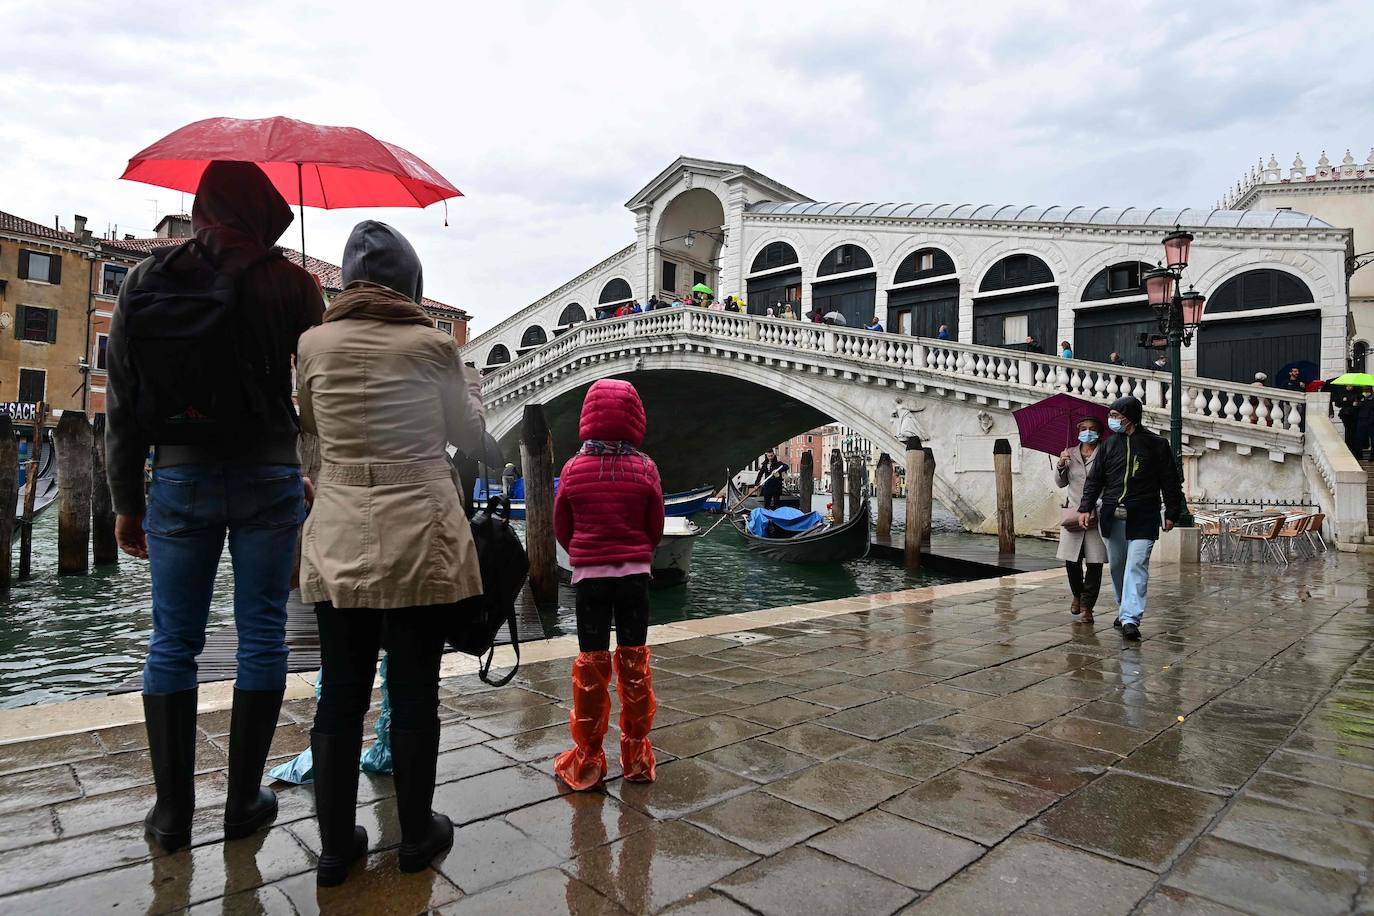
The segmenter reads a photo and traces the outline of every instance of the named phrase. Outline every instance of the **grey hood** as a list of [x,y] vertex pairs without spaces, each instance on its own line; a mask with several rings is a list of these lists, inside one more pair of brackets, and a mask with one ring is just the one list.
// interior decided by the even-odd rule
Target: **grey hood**
[[293,215],[289,205],[258,166],[250,162],[214,161],[209,164],[201,178],[192,208],[192,226],[195,236],[220,265],[242,263],[260,256],[273,246],[293,221]]
[[420,259],[407,239],[393,227],[375,220],[365,220],[354,227],[345,246],[342,262],[342,280],[345,288],[355,281],[367,281],[387,287],[417,302],[421,301],[423,290],[423,277]]

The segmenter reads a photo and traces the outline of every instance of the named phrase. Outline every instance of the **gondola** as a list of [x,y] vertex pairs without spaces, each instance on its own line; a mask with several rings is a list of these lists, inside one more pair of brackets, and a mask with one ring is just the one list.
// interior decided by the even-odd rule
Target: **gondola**
[[731,522],[744,539],[748,549],[773,559],[785,562],[811,564],[844,562],[865,557],[870,549],[869,515],[868,500],[862,500],[857,516],[843,523],[821,528],[784,538],[757,537],[747,530],[747,515],[733,515]]
[[[756,496],[745,497],[734,483],[734,477],[727,472],[727,481],[724,506],[726,511],[743,510],[747,511],[763,506],[763,500]],[[795,495],[782,495],[778,505],[793,508],[800,508],[800,497]]]
[[[666,517],[686,517],[702,511],[713,491],[708,487],[676,493],[664,494],[664,509]],[[523,484],[522,480],[516,483],[515,492],[510,502],[512,519],[522,519],[526,518]],[[478,501],[486,498],[487,489],[479,479],[476,486]],[[493,480],[490,484],[491,493],[500,493],[500,483]],[[557,480],[555,480],[555,493],[557,488]]]
[[[38,465],[33,516],[36,519],[56,501],[58,494],[57,463],[54,445],[49,433],[43,437]],[[17,521],[22,519],[27,488],[27,459],[20,462],[19,485],[15,511],[15,517]]]

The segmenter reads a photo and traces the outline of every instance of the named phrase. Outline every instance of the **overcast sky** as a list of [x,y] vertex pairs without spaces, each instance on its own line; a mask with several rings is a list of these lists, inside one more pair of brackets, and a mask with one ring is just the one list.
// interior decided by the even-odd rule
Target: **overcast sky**
[[[1348,2],[1041,2],[737,2],[726,4],[585,3],[249,2],[174,5],[0,0],[6,36],[6,79],[0,82],[0,209],[48,224],[84,213],[93,229],[150,234],[157,216],[190,206],[189,196],[117,179],[129,156],[175,128],[202,117],[287,115],[314,122],[356,126],[415,152],[451,180],[466,196],[429,210],[307,210],[307,250],[336,262],[350,226],[364,216],[390,221],[409,236],[424,259],[427,294],[470,311],[480,332],[633,240],[633,217],[622,204],[679,154],[745,163],[817,200],[1210,206],[1258,157],[1276,153],[1285,171],[1299,150],[1311,168],[1324,147],[1337,163],[1348,145],[1361,163],[1374,142],[1368,38],[1374,34],[1374,5]],[[282,243],[299,245],[294,225]]]

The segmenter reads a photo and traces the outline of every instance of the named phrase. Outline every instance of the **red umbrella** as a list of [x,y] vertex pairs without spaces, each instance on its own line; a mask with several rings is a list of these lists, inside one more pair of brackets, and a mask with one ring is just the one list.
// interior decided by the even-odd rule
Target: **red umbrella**
[[1077,442],[1077,423],[1088,418],[1096,419],[1102,428],[1103,442],[1110,433],[1107,423],[1108,408],[1104,405],[1065,394],[1056,394],[1039,402],[1013,411],[1022,447],[1058,456],[1062,451]]
[[301,205],[302,257],[304,262],[304,205],[328,209],[373,206],[421,207],[463,194],[433,168],[410,152],[355,128],[318,125],[283,117],[260,119],[211,118],[185,125],[133,156],[121,178],[194,193],[209,161],[220,160],[253,162],[259,166],[289,203]]

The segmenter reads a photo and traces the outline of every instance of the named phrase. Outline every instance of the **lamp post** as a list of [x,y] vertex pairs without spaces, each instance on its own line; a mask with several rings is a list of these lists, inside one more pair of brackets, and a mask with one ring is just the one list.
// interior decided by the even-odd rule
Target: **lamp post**
[[[1196,329],[1200,326],[1206,299],[1205,295],[1191,287],[1186,291],[1181,291],[1182,275],[1186,268],[1193,235],[1177,227],[1163,239],[1165,259],[1156,269],[1147,272],[1142,279],[1149,303],[1156,313],[1161,333],[1167,340],[1171,376],[1170,395],[1170,444],[1179,480],[1183,482],[1182,415],[1183,390],[1181,364],[1182,346],[1190,346]],[[1186,527],[1193,523],[1185,502],[1178,524]]]

